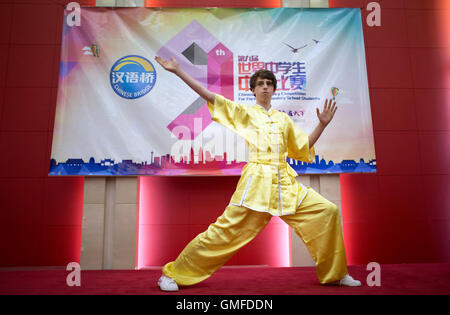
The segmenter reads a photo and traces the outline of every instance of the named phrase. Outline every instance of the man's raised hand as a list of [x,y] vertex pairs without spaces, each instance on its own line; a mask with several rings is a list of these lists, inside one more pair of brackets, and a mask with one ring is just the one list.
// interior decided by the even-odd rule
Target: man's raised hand
[[155,60],[166,70],[175,74],[181,79],[193,90],[202,98],[208,102],[213,103],[215,102],[215,93],[210,91],[199,82],[190,75],[184,71],[178,63],[175,58],[171,57],[170,60],[166,60],[158,56],[155,56]]
[[332,105],[332,100],[330,99],[326,99],[324,105],[323,110],[321,113],[318,108],[316,108],[317,118],[318,116],[320,122],[323,126],[327,126],[330,121],[332,120],[337,109],[336,103],[335,101]]
[[166,70],[174,73],[176,72],[179,66],[178,62],[172,57],[171,56],[170,61],[164,59],[158,56],[155,56],[155,60]]

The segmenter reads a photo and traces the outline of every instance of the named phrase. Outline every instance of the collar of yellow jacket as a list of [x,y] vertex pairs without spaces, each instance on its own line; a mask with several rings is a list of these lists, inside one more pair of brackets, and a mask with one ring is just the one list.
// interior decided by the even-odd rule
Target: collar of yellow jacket
[[268,111],[263,107],[263,106],[256,103],[254,106],[256,108],[259,110],[260,110],[266,114],[270,116],[274,113],[274,111],[272,105]]

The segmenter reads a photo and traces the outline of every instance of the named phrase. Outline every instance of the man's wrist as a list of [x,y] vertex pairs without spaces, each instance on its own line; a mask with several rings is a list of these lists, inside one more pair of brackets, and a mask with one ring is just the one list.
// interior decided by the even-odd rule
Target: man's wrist
[[323,128],[321,129],[325,129],[327,125],[328,124],[322,123],[324,122],[319,122],[318,127]]
[[181,67],[177,66],[173,72],[175,75],[180,76],[180,75],[182,71]]

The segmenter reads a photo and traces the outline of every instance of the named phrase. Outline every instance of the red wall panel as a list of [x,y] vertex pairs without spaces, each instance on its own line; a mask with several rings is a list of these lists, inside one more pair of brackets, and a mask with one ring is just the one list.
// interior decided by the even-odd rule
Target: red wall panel
[[[390,221],[402,221],[412,218],[411,214],[416,214],[412,217],[415,219],[424,219],[424,213],[421,213],[422,207],[421,203],[422,199],[421,195],[422,191],[422,179],[420,175],[393,175],[391,176],[378,176],[379,192],[379,209],[377,210],[380,219],[384,219]],[[404,197],[408,195],[408,199]],[[403,227],[399,227],[400,231]]]
[[0,73],[0,84],[1,86],[5,86],[6,79],[7,73],[8,64],[9,46],[10,45],[4,44],[5,45],[0,45],[0,65],[1,69],[3,69]]
[[413,94],[415,102],[417,115],[417,128],[422,131],[427,130],[448,130],[449,126],[450,106],[449,107],[450,95],[450,89],[415,89]]
[[[5,131],[48,131],[48,127],[50,118],[51,96],[52,92],[52,88],[7,88],[5,91],[5,103],[6,105],[3,112],[4,118],[3,124],[0,126],[0,130]],[[23,114],[27,112],[27,116]]]
[[450,10],[414,10],[405,10],[408,33],[408,40],[412,48],[413,47],[436,47],[449,46],[450,42],[450,38],[441,35],[441,30],[442,26],[440,21],[447,21],[447,28],[450,22]]
[[338,8],[360,8],[365,7],[367,0],[329,0],[328,3],[329,3],[329,7]]
[[13,8],[12,21],[11,38],[10,42],[13,44],[25,44],[29,45],[34,44],[54,44],[55,42],[58,31],[55,26],[57,21],[60,17],[58,14],[58,6],[52,5],[32,4],[31,2],[24,4],[17,3]]
[[7,71],[6,86],[9,87],[52,87],[56,69],[54,60],[58,58],[59,54],[58,46],[48,45],[10,45],[9,56]]
[[0,44],[8,44],[10,40],[10,33],[12,17],[13,8],[12,4],[8,4],[0,3]]
[[41,222],[43,214],[44,196],[44,178],[14,178],[10,179],[2,178],[0,181],[0,187],[2,194],[2,208],[1,215],[2,217],[1,224],[7,226],[20,224],[25,225],[32,225],[37,222]]
[[[420,158],[422,173],[427,175],[432,174],[450,174],[450,135],[450,130],[445,131],[425,131],[419,133],[420,151]],[[450,190],[446,190],[448,194]]]
[[367,62],[369,81],[370,88],[412,88],[413,84],[412,77],[412,72],[410,59],[408,53],[408,48],[386,47],[366,47]]
[[[450,36],[449,1],[390,0],[378,1],[381,5],[381,27],[364,26],[367,62],[378,170],[377,174],[341,175],[341,185],[344,234],[350,264],[363,264],[372,261],[384,263],[431,262],[449,261],[450,241],[450,198],[449,161],[450,135],[449,131],[450,115],[449,105],[450,64],[449,41]],[[351,1],[329,0],[330,7],[362,7],[363,24],[368,13],[365,7],[369,1]]]
[[[421,190],[421,195],[425,197],[420,198],[420,203],[421,211],[417,214],[422,218],[426,218],[433,222],[448,222],[450,219],[450,196],[449,192],[450,174],[443,175],[439,174],[437,175],[422,175],[421,178],[422,183]],[[449,237],[438,240],[438,244],[442,244],[443,241],[450,239]]]
[[45,165],[47,165],[45,148],[47,147],[47,132],[7,132],[5,131],[0,133],[0,152],[2,152],[0,159],[0,177],[7,177],[11,178],[20,177],[26,178],[31,177],[35,178],[42,177],[46,175]]
[[416,130],[417,126],[417,120],[415,108],[415,97],[411,90],[407,89],[381,88],[370,88],[371,101],[373,124],[373,128],[378,131],[385,131],[394,130],[398,131],[403,130]]
[[[446,0],[429,0],[425,1],[421,0],[403,0],[405,3],[405,8],[412,9],[450,9],[450,3]],[[395,0],[390,0],[393,1]]]
[[418,133],[415,131],[375,131],[374,135],[375,137],[377,163],[379,175],[402,175],[419,174],[420,169]]
[[[4,87],[0,87],[0,123],[2,120],[2,115],[4,99],[5,89]],[[1,123],[0,126],[1,128]]]
[[446,75],[449,73],[444,65],[445,57],[448,48],[420,48],[410,48],[410,52],[412,75],[414,84],[414,88],[420,89],[425,88],[437,88],[450,89],[450,80],[445,80]]
[[382,27],[371,27],[366,24],[366,17],[370,11],[366,11],[366,6],[363,6],[362,12],[363,22],[363,27],[365,31],[366,43],[368,46],[381,47],[408,47],[409,44],[408,39],[408,34],[406,18],[404,11],[393,8],[393,9],[386,8],[384,3],[382,3],[381,20],[382,18]]
[[56,98],[56,88],[59,65],[61,26],[63,15],[63,6],[47,1],[5,1],[0,4],[0,84],[0,237],[2,241],[0,245],[0,267],[31,266],[63,266],[72,261],[79,261],[81,240],[81,222],[84,182],[83,178],[47,178],[48,171]]

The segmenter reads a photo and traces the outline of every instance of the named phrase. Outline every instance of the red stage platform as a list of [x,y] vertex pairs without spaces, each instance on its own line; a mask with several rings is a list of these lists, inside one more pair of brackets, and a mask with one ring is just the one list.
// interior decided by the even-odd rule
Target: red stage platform
[[66,282],[66,277],[71,272],[64,270],[0,270],[0,294],[67,295],[85,294],[90,295],[128,295],[132,294],[145,295],[295,295],[437,295],[450,295],[450,263],[442,264],[409,264],[381,265],[381,286],[369,287],[365,281],[371,271],[367,271],[365,266],[349,266],[350,275],[362,282],[362,286],[356,288],[319,285],[313,267],[270,268],[266,267],[225,267],[216,272],[212,277],[201,283],[193,286],[181,288],[179,292],[169,293],[160,291],[156,284],[160,274],[160,270],[81,270],[81,287],[69,287]]

